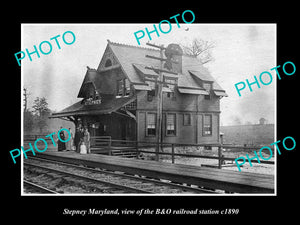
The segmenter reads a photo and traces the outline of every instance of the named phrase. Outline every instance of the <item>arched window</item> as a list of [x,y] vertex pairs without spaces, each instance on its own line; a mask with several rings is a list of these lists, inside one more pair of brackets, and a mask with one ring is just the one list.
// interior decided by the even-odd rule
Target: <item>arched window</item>
[[112,61],[109,59],[107,59],[105,63],[105,67],[109,67],[112,66]]

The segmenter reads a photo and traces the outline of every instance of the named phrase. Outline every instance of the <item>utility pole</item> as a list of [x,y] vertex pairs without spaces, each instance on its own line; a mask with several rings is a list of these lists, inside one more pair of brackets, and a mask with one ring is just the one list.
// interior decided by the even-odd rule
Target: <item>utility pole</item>
[[[163,78],[162,71],[161,71],[163,67],[163,61],[160,61],[160,68],[158,80],[158,90],[157,99],[158,103],[157,112],[157,134],[157,146],[156,150],[157,152],[156,156],[156,160],[159,161],[159,154],[157,154],[161,151],[162,135],[162,127],[163,107],[163,97],[162,86]],[[160,57],[162,60],[163,56],[163,50],[161,47],[160,51]],[[162,47],[164,46],[160,46]]]
[[156,130],[157,140],[156,149],[156,161],[159,161],[159,158],[160,146],[162,139],[162,93],[162,84],[163,80],[162,76],[163,60],[163,50],[165,49],[163,45],[160,45],[160,46],[148,43],[145,43],[148,45],[154,47],[159,48],[160,52],[160,58],[152,56],[146,55],[146,57],[154,59],[160,60],[160,67],[159,69],[150,67],[147,69],[151,69],[158,73],[157,86],[157,108],[156,125],[157,123]]
[[[159,161],[159,153],[161,149],[162,139],[162,132],[163,102],[163,93],[162,89],[163,85],[163,72],[165,73],[176,74],[177,76],[177,73],[163,69],[163,62],[168,60],[163,58],[163,52],[166,48],[162,45],[158,45],[147,43],[146,44],[153,47],[159,48],[160,52],[160,58],[155,56],[147,55],[145,57],[149,58],[161,61],[160,62],[160,68],[146,67],[144,68],[149,69],[150,69],[158,73],[157,86],[157,108],[156,125],[157,123],[156,130],[157,137],[156,156],[156,161]],[[172,61],[174,63],[178,63],[173,61]]]

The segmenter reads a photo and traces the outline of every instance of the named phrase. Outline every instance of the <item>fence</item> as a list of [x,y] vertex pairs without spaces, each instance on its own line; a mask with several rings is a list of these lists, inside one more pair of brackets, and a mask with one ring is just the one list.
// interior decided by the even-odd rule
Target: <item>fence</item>
[[[137,159],[141,153],[151,154],[155,156],[155,160],[159,160],[160,156],[171,156],[171,163],[175,163],[175,157],[200,158],[213,159],[218,161],[217,168],[221,169],[225,162],[226,161],[233,161],[237,158],[229,157],[225,157],[223,153],[225,149],[252,150],[258,150],[263,146],[239,146],[227,144],[201,144],[179,143],[168,143],[166,142],[160,143],[159,147],[160,151],[156,151],[158,146],[156,142],[137,141],[121,140],[117,140],[111,139],[111,136],[95,136],[91,138],[91,150],[95,153],[101,153],[111,155],[113,155],[113,151],[131,151],[136,153]],[[175,153],[176,147],[180,147],[213,148],[211,147],[217,148],[217,156],[201,155],[197,154],[193,154]],[[47,142],[51,140],[51,137],[45,138],[46,135],[24,135],[24,142],[33,142],[39,138],[44,138]],[[274,161],[263,161],[251,160],[251,163],[274,164]],[[167,152],[163,150],[168,148],[172,151]],[[154,149],[154,151],[146,150],[144,149]],[[239,161],[243,161],[240,158]]]
[[36,134],[34,135],[24,135],[23,138],[24,136],[24,141],[26,142],[33,141],[33,142],[39,138],[42,138],[46,140],[51,140],[51,139],[50,135],[49,137],[44,137],[50,134]]
[[[218,161],[217,168],[221,169],[225,162],[226,161],[233,161],[237,158],[229,157],[225,157],[223,154],[224,150],[227,149],[248,150],[248,151],[260,149],[263,146],[240,146],[225,144],[201,144],[179,143],[168,143],[166,142],[160,143],[159,148],[162,151],[157,151],[158,146],[156,142],[135,141],[121,140],[115,140],[108,136],[97,136],[91,138],[94,144],[93,147],[95,149],[103,148],[106,150],[103,153],[107,152],[109,155],[113,155],[112,151],[120,150],[133,151],[136,153],[136,157],[139,157],[140,153],[152,154],[155,155],[155,160],[158,161],[161,155],[170,156],[171,158],[171,162],[175,164],[175,157],[201,158],[214,159]],[[181,146],[188,147],[217,148],[217,156],[202,155],[194,154],[175,153],[175,148]],[[274,161],[263,161],[251,160],[251,163],[274,164]],[[163,151],[167,148],[171,148],[170,152]],[[154,151],[144,150],[150,148],[154,149]],[[239,161],[243,161],[240,158]]]

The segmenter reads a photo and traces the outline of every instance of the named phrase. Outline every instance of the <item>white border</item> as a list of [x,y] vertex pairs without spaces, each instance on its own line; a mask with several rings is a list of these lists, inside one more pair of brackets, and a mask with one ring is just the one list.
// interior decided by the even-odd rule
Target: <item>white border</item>
[[[274,165],[275,174],[274,172],[274,193],[270,194],[239,194],[241,193],[235,194],[32,194],[24,193],[23,186],[23,177],[24,173],[23,168],[24,155],[22,153],[21,162],[21,196],[109,196],[113,197],[124,196],[195,196],[199,197],[206,196],[216,196],[214,197],[223,196],[277,196],[277,153],[274,148],[275,157],[274,160],[275,164]],[[150,24],[148,23],[139,24],[131,23],[126,24],[110,23],[102,23],[104,24],[98,23],[93,24],[87,23],[89,24],[83,23],[72,23],[68,24],[62,23],[41,23],[36,24],[28,23],[21,23],[21,49],[24,49],[23,42],[23,37],[24,25],[33,25],[62,26],[66,25],[70,26],[85,25],[89,26],[106,25],[110,26],[117,25],[137,25]],[[277,64],[277,23],[225,23],[227,24],[218,23],[204,24],[194,23],[195,25],[214,26],[216,25],[221,26],[240,26],[253,25],[258,26],[263,25],[261,26],[268,25],[275,25],[275,58],[275,67]],[[23,134],[24,130],[23,123],[24,118],[23,117],[23,68],[21,65],[21,144],[23,147]],[[274,87],[275,95],[275,99],[274,122],[274,143],[277,139],[277,79],[273,79],[275,80],[275,89]]]

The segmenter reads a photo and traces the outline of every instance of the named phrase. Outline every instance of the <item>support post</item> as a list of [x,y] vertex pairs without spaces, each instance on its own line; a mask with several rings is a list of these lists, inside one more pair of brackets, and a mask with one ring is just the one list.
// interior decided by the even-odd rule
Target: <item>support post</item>
[[222,169],[223,159],[222,150],[222,146],[221,144],[218,148],[218,159],[219,157],[218,162],[219,160],[218,167],[220,169]]
[[136,141],[136,147],[135,145],[136,151],[136,158],[138,159],[139,158],[139,154],[138,141]]
[[223,153],[222,155],[223,147],[223,138],[224,134],[222,133],[219,134],[220,140],[220,147],[219,145],[218,150],[219,163],[218,168],[221,169],[222,169],[223,159]]
[[175,162],[174,149],[174,144],[172,144],[171,148],[172,146],[172,164],[176,163]]
[[109,138],[108,141],[108,152],[110,157],[112,154],[111,143],[112,145],[111,140],[111,138]]

